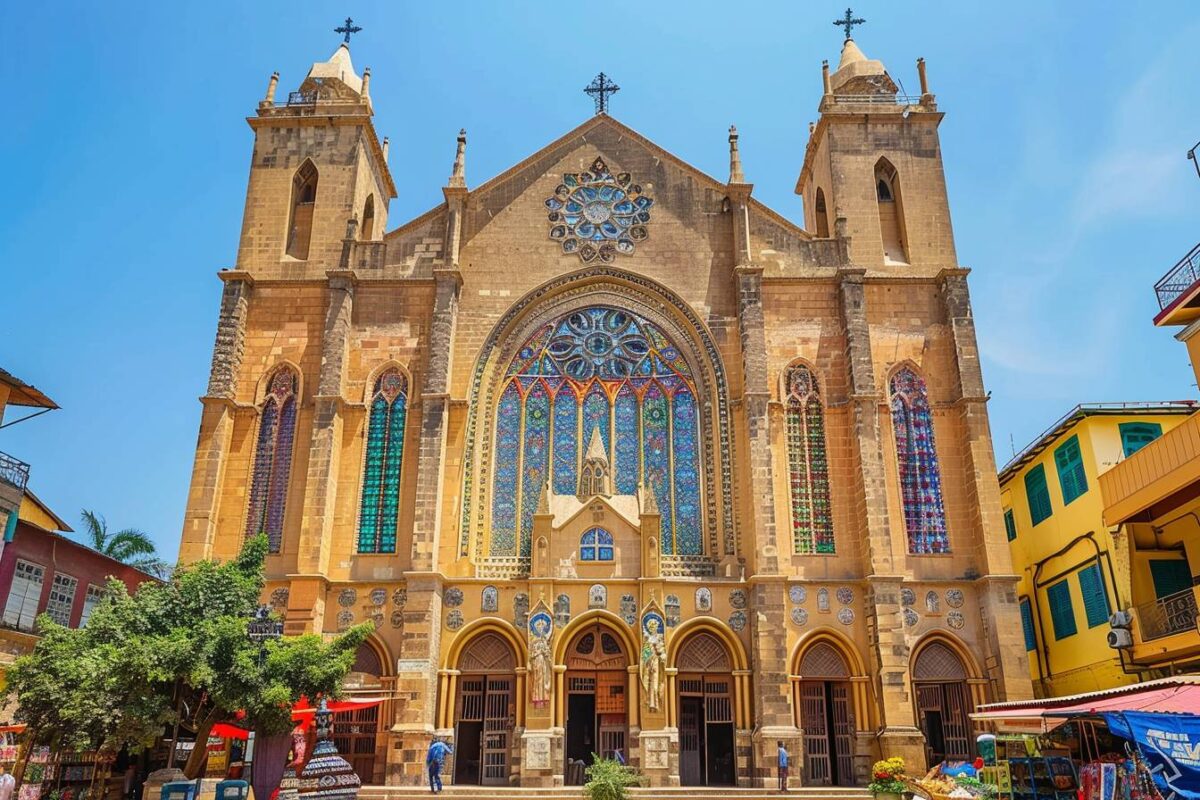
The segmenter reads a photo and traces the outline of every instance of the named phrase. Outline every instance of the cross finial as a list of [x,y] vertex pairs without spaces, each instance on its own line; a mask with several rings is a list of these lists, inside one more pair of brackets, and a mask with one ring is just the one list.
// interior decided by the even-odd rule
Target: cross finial
[[863,24],[867,21],[861,18],[854,18],[851,8],[847,7],[844,18],[833,22],[834,26],[845,27],[845,39],[849,41],[852,37],[852,27]]
[[617,92],[621,89],[607,77],[604,72],[600,72],[584,90],[587,94],[592,95],[595,102],[595,113],[606,113],[608,109],[608,96]]
[[343,25],[334,29],[335,33],[339,33],[344,34],[344,43],[348,45],[350,42],[351,35],[362,30],[361,26],[354,26],[353,21],[351,17],[347,17]]

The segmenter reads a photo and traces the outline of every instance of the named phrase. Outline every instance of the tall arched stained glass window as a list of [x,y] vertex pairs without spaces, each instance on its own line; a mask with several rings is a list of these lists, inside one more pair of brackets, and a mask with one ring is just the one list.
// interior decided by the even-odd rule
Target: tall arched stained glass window
[[293,370],[284,367],[277,370],[270,378],[266,397],[261,408],[258,434],[252,472],[246,530],[247,537],[263,533],[267,534],[270,552],[278,553],[281,548],[286,501],[295,432],[297,376]]
[[909,367],[903,367],[893,375],[890,382],[891,410],[897,450],[901,495],[910,554],[949,553],[949,546],[931,413],[924,380]]
[[643,482],[653,487],[662,516],[662,553],[667,554],[703,554],[700,508],[699,406],[692,371],[678,349],[656,325],[623,309],[599,306],[576,310],[539,328],[526,341],[507,369],[497,408],[490,551],[493,556],[528,556],[534,515],[543,485],[549,477],[555,494],[575,495],[581,459],[595,429],[610,463],[613,487],[618,494],[634,494]]
[[786,399],[787,443],[793,551],[798,554],[832,554],[835,550],[830,502],[829,477],[822,403],[816,378],[807,366],[799,365],[789,370],[786,377]]
[[358,541],[358,553],[394,553],[396,549],[396,532],[407,407],[407,381],[403,373],[397,369],[388,369],[377,378],[369,406],[370,416],[368,424]]

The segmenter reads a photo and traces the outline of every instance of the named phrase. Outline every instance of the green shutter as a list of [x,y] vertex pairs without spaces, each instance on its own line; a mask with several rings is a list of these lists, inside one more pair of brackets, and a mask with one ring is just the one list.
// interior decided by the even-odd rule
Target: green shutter
[[1103,577],[1099,565],[1093,564],[1078,573],[1081,594],[1084,600],[1085,614],[1089,629],[1107,623],[1110,613],[1110,608]]
[[1185,559],[1156,559],[1149,561],[1150,570],[1157,600],[1188,589],[1193,585],[1191,573],[1188,563]]
[[1031,606],[1030,602],[1028,598],[1021,598],[1020,603],[1020,609],[1026,647],[1027,651],[1031,651],[1037,648],[1035,631]]
[[1119,427],[1124,456],[1129,457],[1146,445],[1158,438],[1162,435],[1162,426],[1158,423],[1120,423]]
[[1088,488],[1086,474],[1082,459],[1078,437],[1077,435],[1067,440],[1055,450],[1054,457],[1062,492],[1064,505],[1070,504],[1074,500],[1086,492]]
[[1052,511],[1050,498],[1047,486],[1044,465],[1038,464],[1026,473],[1024,480],[1028,504],[1033,526],[1038,524],[1051,516]]
[[1008,509],[1004,511],[1004,522],[1008,541],[1013,541],[1017,536],[1017,532],[1014,515],[1012,509]]
[[1068,580],[1064,579],[1052,585],[1047,590],[1047,597],[1050,608],[1052,623],[1056,641],[1076,635],[1077,630]]

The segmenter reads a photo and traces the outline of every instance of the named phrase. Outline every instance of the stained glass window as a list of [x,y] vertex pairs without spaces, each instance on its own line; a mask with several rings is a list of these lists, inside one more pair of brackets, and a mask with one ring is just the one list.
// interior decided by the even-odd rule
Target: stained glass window
[[614,557],[613,538],[610,532],[601,528],[593,528],[584,533],[580,542],[580,561],[612,561]]
[[358,553],[394,553],[396,549],[396,532],[407,406],[407,381],[403,373],[395,369],[390,369],[381,374],[376,381],[370,405],[359,528]]
[[830,501],[829,476],[822,405],[816,378],[807,366],[799,365],[788,371],[786,378],[786,416],[793,551],[798,554],[831,554],[835,551]]
[[598,306],[577,310],[539,328],[522,346],[508,368],[497,409],[490,550],[496,556],[528,555],[533,519],[542,487],[550,477],[555,494],[575,494],[582,457],[595,429],[610,463],[613,484],[618,494],[634,494],[643,481],[654,490],[662,516],[661,551],[667,554],[699,554],[703,552],[700,509],[699,407],[691,369],[676,346],[653,323],[620,309]]
[[261,410],[251,484],[246,530],[247,537],[264,532],[268,538],[270,552],[277,553],[281,549],[284,516],[295,431],[297,375],[290,369],[285,367],[275,371],[270,380],[266,397]]
[[931,413],[924,380],[910,368],[904,366],[892,376],[890,384],[892,418],[896,442],[902,503],[906,526],[909,552],[915,554],[947,553],[949,549],[940,478]]
[[550,239],[560,242],[564,254],[577,254],[585,264],[598,259],[604,263],[614,262],[616,254],[633,254],[636,243],[646,239],[652,199],[642,194],[642,187],[634,182],[629,172],[612,176],[603,159],[597,158],[588,172],[563,174],[563,181],[555,190],[555,194],[545,201],[550,223]]

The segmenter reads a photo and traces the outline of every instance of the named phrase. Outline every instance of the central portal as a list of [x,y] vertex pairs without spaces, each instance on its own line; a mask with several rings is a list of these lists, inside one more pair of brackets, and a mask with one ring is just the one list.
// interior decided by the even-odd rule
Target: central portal
[[617,749],[627,759],[626,737],[628,726],[626,686],[627,688],[629,658],[615,633],[601,622],[578,633],[568,648],[566,663],[565,782],[569,785],[582,785],[585,781],[584,769],[592,763],[593,753],[611,759]]

